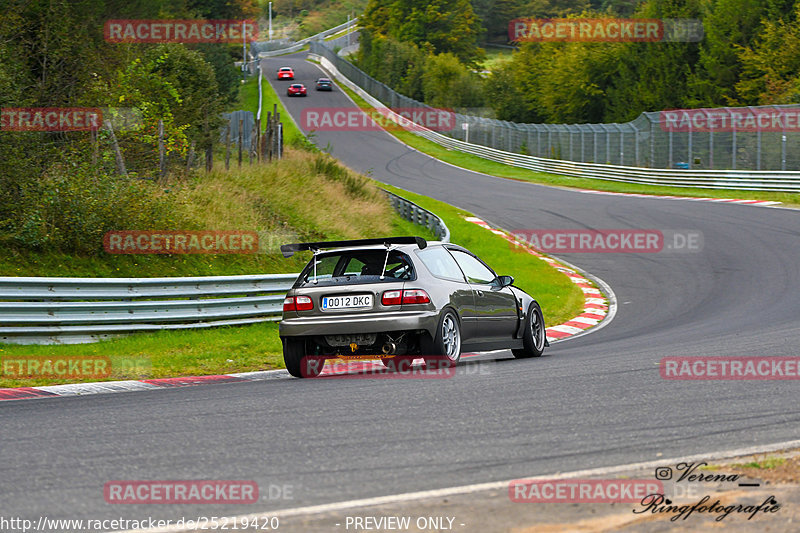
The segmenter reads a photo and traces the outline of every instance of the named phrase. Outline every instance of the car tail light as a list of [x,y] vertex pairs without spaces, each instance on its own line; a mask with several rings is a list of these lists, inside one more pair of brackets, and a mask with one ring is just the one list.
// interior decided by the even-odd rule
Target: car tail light
[[414,289],[413,289],[403,291],[402,302],[404,304],[421,304],[430,303],[430,297],[424,290]]
[[385,291],[382,296],[381,301],[382,305],[400,305],[402,301],[402,291],[398,290],[392,290],[390,291]]
[[305,311],[313,309],[313,303],[310,297],[306,296],[299,296],[295,297],[285,297],[283,304],[283,312],[292,311]]
[[304,311],[313,310],[313,303],[310,297],[306,296],[298,296],[295,298],[296,306],[296,311]]

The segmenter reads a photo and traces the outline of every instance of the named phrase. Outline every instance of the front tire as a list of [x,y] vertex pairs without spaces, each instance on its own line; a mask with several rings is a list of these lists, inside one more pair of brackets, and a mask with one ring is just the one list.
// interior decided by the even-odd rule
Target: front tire
[[286,337],[283,340],[283,355],[286,368],[290,375],[298,378],[317,377],[322,371],[324,364],[324,358],[309,357],[307,354],[305,338]]
[[546,333],[544,321],[541,309],[538,303],[533,302],[529,308],[526,320],[526,327],[523,336],[523,349],[512,349],[513,357],[520,358],[540,357],[543,353],[546,343]]

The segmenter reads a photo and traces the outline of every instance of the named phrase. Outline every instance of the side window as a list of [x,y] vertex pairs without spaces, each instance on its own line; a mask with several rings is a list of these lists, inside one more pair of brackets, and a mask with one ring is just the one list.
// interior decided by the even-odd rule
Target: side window
[[434,247],[416,251],[417,255],[430,272],[437,277],[459,281],[465,281],[462,273],[455,261],[448,251],[441,247]]
[[463,271],[470,283],[477,283],[488,284],[493,282],[496,276],[492,271],[476,258],[468,254],[458,250],[450,250],[453,256]]

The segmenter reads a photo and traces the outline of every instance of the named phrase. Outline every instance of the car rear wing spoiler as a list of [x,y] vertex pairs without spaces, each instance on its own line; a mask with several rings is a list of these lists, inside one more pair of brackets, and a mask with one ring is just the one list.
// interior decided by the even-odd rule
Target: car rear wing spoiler
[[320,242],[298,243],[281,245],[281,251],[284,257],[291,257],[295,252],[311,250],[316,252],[321,249],[375,245],[382,245],[386,246],[404,244],[415,244],[421,249],[427,248],[427,241],[420,237],[410,237],[391,237],[383,238]]

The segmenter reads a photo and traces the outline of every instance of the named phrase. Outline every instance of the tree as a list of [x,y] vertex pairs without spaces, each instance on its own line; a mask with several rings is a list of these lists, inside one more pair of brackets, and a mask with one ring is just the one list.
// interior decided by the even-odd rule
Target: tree
[[741,104],[742,100],[735,87],[739,79],[742,65],[738,48],[750,46],[762,27],[761,19],[764,15],[767,4],[765,0],[714,0],[703,20],[705,37],[701,44],[697,69],[690,79],[689,87],[691,92],[689,102],[692,107],[709,107]]
[[412,43],[423,49],[430,48],[433,53],[452,53],[464,63],[473,63],[483,55],[477,44],[477,39],[483,29],[468,0],[370,0],[363,15],[359,19],[361,28],[375,37],[380,36],[389,37],[399,41]]
[[445,53],[429,57],[425,64],[422,82],[425,102],[432,106],[443,108],[468,107],[476,107],[483,103],[482,93],[474,89],[482,84],[479,76],[468,69],[453,54]]
[[[699,51],[698,43],[684,42],[660,42],[638,43],[620,43],[622,49],[618,60],[619,72],[608,89],[609,103],[604,122],[622,122],[631,120],[643,112],[684,107],[688,105],[687,98],[689,80],[698,61]],[[650,0],[636,13],[641,18],[694,19],[701,17],[699,0]]]
[[[743,66],[741,79],[736,85],[736,89],[748,103],[761,104],[800,103],[800,29],[795,22],[779,19],[777,20],[765,20],[763,30],[754,44],[750,47],[741,47],[739,51]],[[787,19],[800,20],[800,0],[795,3],[795,14]]]

